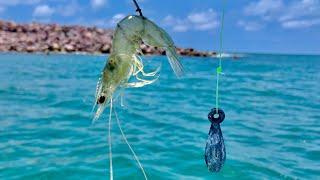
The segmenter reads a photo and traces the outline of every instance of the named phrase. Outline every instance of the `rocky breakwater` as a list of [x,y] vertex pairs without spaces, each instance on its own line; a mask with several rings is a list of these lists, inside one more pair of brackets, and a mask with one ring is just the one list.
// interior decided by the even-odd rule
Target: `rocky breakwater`
[[[12,22],[0,21],[0,51],[5,52],[13,51],[16,52],[43,52],[47,53],[51,52],[70,53],[68,52],[91,53],[110,53],[112,44],[113,31],[111,30],[94,27],[76,26],[63,26],[56,24],[41,24],[37,23],[23,24],[19,24]],[[213,52],[203,52],[197,51],[191,48],[184,49],[182,48],[177,48],[177,52],[181,55],[190,56],[212,56],[217,55]],[[158,48],[148,46],[142,43],[141,47],[144,54],[164,54],[165,52]]]

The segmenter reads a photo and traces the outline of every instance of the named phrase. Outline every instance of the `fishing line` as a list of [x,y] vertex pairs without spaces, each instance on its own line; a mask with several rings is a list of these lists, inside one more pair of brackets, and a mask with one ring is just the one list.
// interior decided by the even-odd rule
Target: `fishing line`
[[225,4],[226,0],[223,0],[222,9],[221,25],[220,32],[219,53],[218,52],[219,58],[219,65],[216,69],[216,73],[217,77],[216,82],[216,112],[218,115],[219,101],[219,77],[222,72],[222,59],[223,43],[223,34],[224,24],[225,8]]
[[119,128],[121,133],[124,140],[128,146],[130,150],[134,157],[134,158],[138,164],[143,174],[145,179],[147,180],[148,179],[143,167],[139,160],[139,159],[135,152],[129,143],[126,137],[126,135],[125,135],[120,123],[120,121],[117,114],[115,110],[114,111],[117,122]]
[[112,158],[112,149],[111,134],[111,125],[112,113],[112,109],[113,101],[111,96],[110,103],[110,108],[109,117],[108,130],[108,134],[109,150],[109,156],[110,172],[110,180],[113,180],[113,173]]
[[226,157],[226,153],[224,141],[222,131],[221,132],[220,124],[222,123],[225,118],[225,114],[223,110],[219,108],[219,77],[222,72],[222,61],[223,39],[223,29],[224,25],[225,5],[225,1],[223,0],[222,14],[221,21],[219,52],[218,51],[219,59],[219,65],[216,69],[217,78],[216,81],[216,107],[212,109],[211,110],[208,115],[208,118],[211,123],[211,124],[206,143],[205,152],[205,161],[209,171],[214,172],[219,172],[222,168],[224,164]]
[[144,17],[143,16],[142,11],[138,4],[136,0],[133,0],[134,3],[136,7],[136,12],[138,12],[140,16]]

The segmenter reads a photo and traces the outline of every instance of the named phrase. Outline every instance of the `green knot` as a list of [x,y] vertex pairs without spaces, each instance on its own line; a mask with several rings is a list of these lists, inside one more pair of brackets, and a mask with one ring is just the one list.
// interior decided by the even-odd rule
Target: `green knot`
[[220,65],[218,68],[217,66],[216,72],[219,74],[223,73],[222,72],[222,67]]

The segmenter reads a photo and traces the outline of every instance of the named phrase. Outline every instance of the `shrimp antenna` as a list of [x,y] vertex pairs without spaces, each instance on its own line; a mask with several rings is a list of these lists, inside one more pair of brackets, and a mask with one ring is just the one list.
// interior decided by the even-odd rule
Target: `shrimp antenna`
[[111,134],[111,127],[112,111],[112,107],[113,101],[112,103],[112,99],[111,97],[110,104],[110,111],[109,115],[108,128],[108,134],[109,150],[109,156],[110,172],[110,180],[113,180],[113,173],[112,158],[112,149]]
[[136,12],[138,12],[140,16],[144,17],[143,16],[142,11],[138,4],[136,0],[133,0],[134,3],[137,9],[136,8]]
[[120,122],[120,121],[116,112],[114,108],[114,111],[117,122],[119,128],[121,133],[124,140],[128,146],[134,157],[134,158],[138,164],[144,176],[145,180],[147,180],[148,179],[143,167],[138,158],[138,157],[133,149],[129,143],[125,135],[123,130],[122,129]]

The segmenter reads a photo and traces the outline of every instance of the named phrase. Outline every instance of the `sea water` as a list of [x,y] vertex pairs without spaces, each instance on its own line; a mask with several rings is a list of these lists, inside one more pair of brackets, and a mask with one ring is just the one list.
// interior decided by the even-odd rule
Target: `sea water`
[[[248,54],[239,59],[224,59],[220,88],[220,106],[225,112],[226,118],[221,125],[226,146],[227,158],[222,171],[218,173],[212,173],[207,170],[204,159],[204,150],[210,123],[206,116],[215,104],[215,71],[218,61],[213,58],[203,58],[181,57],[186,70],[185,74],[181,79],[176,78],[164,56],[143,57],[147,70],[151,71],[162,64],[159,80],[155,83],[141,88],[124,90],[123,108],[117,100],[115,106],[127,137],[140,159],[149,179],[310,179],[320,178],[320,56],[252,54]],[[91,124],[96,84],[106,60],[106,56],[74,55],[54,55],[12,54],[0,54],[0,179],[109,179],[109,167],[107,131],[108,108],[95,124]],[[143,176],[121,136],[113,115],[112,123],[113,165],[115,179],[142,179]]]

